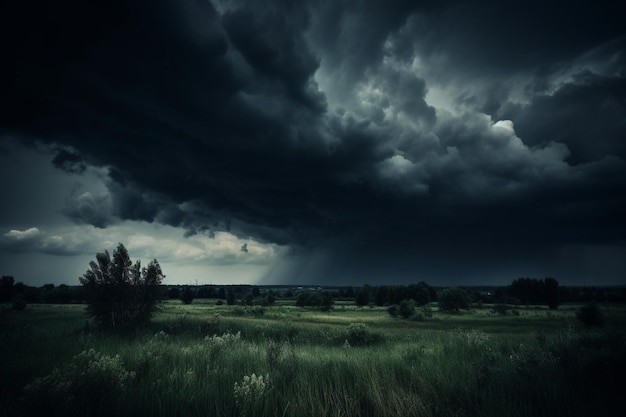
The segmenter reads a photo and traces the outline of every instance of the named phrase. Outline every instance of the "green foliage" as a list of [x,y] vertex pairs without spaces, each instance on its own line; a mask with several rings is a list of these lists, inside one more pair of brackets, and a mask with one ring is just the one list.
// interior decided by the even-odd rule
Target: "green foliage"
[[380,334],[373,332],[368,328],[366,324],[362,323],[351,323],[346,330],[344,340],[348,342],[350,346],[368,346],[382,342],[384,338]]
[[86,411],[92,415],[103,415],[114,410],[114,405],[118,399],[124,395],[135,377],[135,373],[127,370],[121,360],[119,354],[113,357],[101,354],[92,349],[82,352],[74,358],[70,364],[61,368],[56,368],[48,376],[37,378],[24,388],[25,396],[25,401],[33,415],[76,415],[78,410]]
[[404,318],[408,318],[412,316],[415,312],[415,302],[412,300],[403,300],[400,304],[398,308],[398,314]]
[[157,259],[151,261],[147,267],[142,269],[138,260],[133,266],[125,247],[120,243],[113,253],[112,259],[108,251],[96,255],[97,262],[91,261],[89,270],[79,279],[85,290],[88,305],[87,314],[93,317],[99,327],[114,329],[134,328],[149,321],[155,310],[159,299],[159,286],[164,277]]
[[355,304],[358,306],[365,306],[369,304],[369,300],[370,296],[371,288],[369,285],[364,285],[364,286],[360,288],[356,295],[355,300]]
[[503,316],[506,315],[508,310],[509,310],[509,306],[505,304],[496,304],[492,307],[491,311],[496,314]]
[[277,365],[283,354],[283,343],[271,340],[270,341],[266,349],[266,356],[267,362],[270,367],[273,367]]
[[410,316],[410,320],[413,321],[422,322],[426,320],[426,317],[422,311],[416,311]]
[[547,306],[551,309],[557,309],[560,303],[559,298],[559,284],[557,280],[553,278],[548,277],[544,279],[544,292],[545,302]]
[[14,292],[14,285],[15,281],[13,276],[2,276],[0,280],[0,302],[6,302],[12,299]]
[[235,301],[235,295],[233,290],[231,289],[229,289],[226,294],[226,301],[228,305],[234,305]]
[[260,306],[256,306],[251,308],[251,312],[253,316],[259,318],[265,314],[265,308],[264,308]]
[[334,303],[333,297],[330,292],[326,291],[321,292],[305,290],[299,293],[296,300],[296,306],[301,307],[319,307],[323,311],[330,311]]
[[25,309],[27,304],[25,298],[22,294],[18,293],[13,296],[11,300],[12,308],[14,310],[23,310]]
[[544,304],[552,309],[556,309],[560,305],[559,296],[559,284],[557,280],[553,278],[548,277],[542,280],[529,278],[519,278],[513,281],[508,291],[510,296],[519,300],[524,304]]
[[576,316],[579,321],[588,326],[602,326],[604,323],[604,316],[602,312],[598,306],[594,303],[589,303],[579,308],[576,313]]
[[253,372],[250,376],[244,376],[241,382],[235,382],[233,390],[233,395],[236,407],[238,408],[242,415],[252,415],[256,414],[269,390],[270,386],[269,374],[256,376]]
[[[232,316],[230,306],[217,306],[212,303],[184,305],[174,301],[165,303],[148,327],[123,336],[106,332],[79,335],[84,326],[80,305],[37,306],[18,313],[8,310],[0,316],[0,415],[95,416],[292,416],[314,417],[335,415],[369,417],[399,415],[409,417],[460,416],[556,416],[621,415],[626,367],[626,343],[623,323],[626,313],[622,306],[607,306],[606,311],[611,328],[589,330],[571,320],[576,312],[570,305],[546,316],[545,309],[525,309],[521,317],[497,316],[485,309],[455,316],[432,311],[434,319],[420,324],[390,319],[383,309],[340,308],[328,313],[282,305],[267,310],[260,320]],[[414,316],[425,314],[426,308],[417,308]]]
[[180,299],[183,303],[188,305],[192,303],[194,298],[195,298],[195,293],[189,286],[185,286],[180,294]]
[[450,312],[457,312],[461,309],[469,309],[470,298],[466,290],[459,288],[448,288],[443,290],[438,296],[438,306],[441,311]]

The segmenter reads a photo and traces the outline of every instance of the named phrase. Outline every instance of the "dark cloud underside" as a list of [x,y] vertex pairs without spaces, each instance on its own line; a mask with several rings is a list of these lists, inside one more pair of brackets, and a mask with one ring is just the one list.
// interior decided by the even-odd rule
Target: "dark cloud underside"
[[525,261],[546,266],[547,275],[559,249],[570,245],[624,245],[626,179],[626,73],[624,12],[612,2],[497,2],[476,1],[420,2],[346,1],[288,2],[189,1],[173,2],[11,2],[2,14],[3,92],[0,126],[3,133],[29,143],[36,140],[56,146],[55,167],[79,175],[89,166],[108,168],[107,194],[85,193],[68,200],[65,214],[76,222],[105,227],[121,219],[142,220],[184,227],[191,234],[227,230],[241,236],[293,246],[293,258],[323,252],[324,263],[351,276],[373,264],[375,270],[393,267],[406,276],[417,270],[448,276],[481,269],[480,264],[491,263],[493,273],[505,273],[507,264],[521,272]]

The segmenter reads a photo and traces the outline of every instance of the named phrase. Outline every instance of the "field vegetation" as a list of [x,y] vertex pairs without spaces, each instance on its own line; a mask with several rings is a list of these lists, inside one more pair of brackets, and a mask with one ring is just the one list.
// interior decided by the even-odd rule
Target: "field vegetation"
[[388,314],[388,307],[356,306],[354,302],[335,301],[332,309],[296,306],[294,301],[278,300],[272,307],[218,304],[216,299],[197,299],[190,305],[174,299],[164,302],[149,325],[124,333],[99,330],[85,314],[84,304],[31,304],[19,311],[4,305],[0,321],[0,414],[6,416],[374,416],[610,416],[619,414],[625,389],[626,349],[624,326],[626,318],[625,306],[604,304],[592,308],[604,318],[601,323],[586,324],[580,319],[581,305],[561,305],[557,311],[544,306],[516,306],[513,313],[486,305],[454,313],[439,311],[436,303],[414,307],[416,313],[406,319]]

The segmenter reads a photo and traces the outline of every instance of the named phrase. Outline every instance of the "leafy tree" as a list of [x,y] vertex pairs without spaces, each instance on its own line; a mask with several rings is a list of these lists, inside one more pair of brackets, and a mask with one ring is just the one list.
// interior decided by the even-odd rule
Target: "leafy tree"
[[251,292],[247,292],[242,298],[242,305],[246,305],[251,306],[254,304],[254,297],[252,293]]
[[12,308],[15,310],[24,310],[27,304],[23,294],[19,293],[17,293],[11,298]]
[[87,304],[87,314],[94,318],[99,327],[114,329],[136,327],[149,321],[157,306],[160,294],[159,287],[164,276],[156,259],[150,262],[147,267],[141,268],[140,262],[132,263],[125,247],[120,243],[114,251],[112,258],[107,250],[96,255],[96,261],[90,261],[90,268],[79,280],[85,290]]
[[320,292],[314,292],[305,290],[299,293],[296,300],[296,306],[303,307],[319,307],[322,311],[327,311],[331,310],[334,303],[334,301],[331,293],[327,291]]
[[466,290],[459,288],[447,288],[442,290],[438,297],[438,301],[439,309],[443,311],[453,312],[457,312],[461,309],[469,309],[470,298]]
[[329,311],[331,310],[334,303],[334,301],[331,293],[327,291],[324,291],[321,296],[321,309],[324,311]]
[[375,303],[377,306],[381,306],[385,305],[388,301],[389,299],[389,295],[390,291],[388,286],[380,286],[376,289],[375,296]]
[[602,312],[594,302],[585,305],[581,307],[577,310],[576,315],[577,319],[586,325],[591,326],[602,326],[604,323],[604,316]]
[[544,285],[543,283],[544,289],[545,299],[546,305],[551,309],[557,309],[560,303],[559,300],[559,284],[557,280],[553,278],[544,278]]
[[235,302],[235,294],[233,290],[232,289],[228,289],[226,296],[227,305],[233,305]]
[[431,300],[429,288],[428,284],[423,281],[417,284],[411,285],[408,288],[409,297],[415,301],[417,305],[422,306],[428,304]]
[[401,302],[398,309],[398,313],[404,318],[409,318],[415,311],[415,301],[406,299]]
[[179,288],[177,287],[171,287],[167,292],[167,296],[171,299],[180,299],[181,293]]
[[368,284],[362,286],[359,290],[356,295],[355,302],[357,306],[365,306],[369,304],[369,303],[371,288]]
[[190,304],[192,303],[194,298],[195,298],[195,294],[193,290],[188,286],[185,286],[180,294],[180,300],[185,304]]
[[3,276],[0,280],[0,302],[5,302],[10,301],[14,293],[14,276]]

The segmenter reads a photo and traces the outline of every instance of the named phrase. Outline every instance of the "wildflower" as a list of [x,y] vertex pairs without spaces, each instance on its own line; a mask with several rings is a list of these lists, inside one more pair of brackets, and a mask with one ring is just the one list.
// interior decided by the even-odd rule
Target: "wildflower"
[[236,406],[242,411],[257,407],[258,406],[269,389],[269,374],[256,376],[255,372],[249,376],[245,375],[241,383],[235,382],[233,392]]

